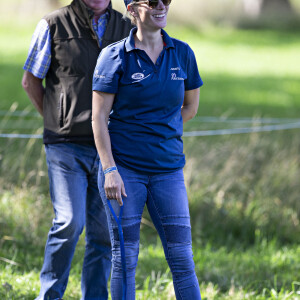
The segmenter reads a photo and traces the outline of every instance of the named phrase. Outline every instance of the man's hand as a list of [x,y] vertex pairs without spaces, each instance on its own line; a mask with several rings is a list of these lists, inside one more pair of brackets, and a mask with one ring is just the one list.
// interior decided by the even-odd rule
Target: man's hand
[[117,200],[120,206],[123,206],[122,195],[126,197],[127,197],[123,181],[118,171],[114,171],[105,175],[105,182],[104,187],[107,199],[113,199]]
[[45,91],[45,90],[42,83],[43,80],[39,78],[34,76],[33,74],[27,71],[25,71],[22,80],[22,85],[28,96],[35,107],[42,116],[43,116],[43,99]]

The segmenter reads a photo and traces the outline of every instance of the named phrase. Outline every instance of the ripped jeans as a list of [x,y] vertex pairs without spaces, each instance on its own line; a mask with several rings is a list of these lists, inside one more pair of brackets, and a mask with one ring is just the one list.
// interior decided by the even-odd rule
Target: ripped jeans
[[[122,226],[125,246],[127,277],[127,291],[126,300],[135,300],[135,272],[137,264],[139,251],[140,226],[143,210],[146,203],[150,215],[159,235],[164,249],[164,253],[172,273],[176,299],[185,300],[199,300],[201,299],[198,281],[195,273],[192,249],[191,230],[188,202],[182,169],[175,172],[149,176],[141,174],[126,168],[118,166],[119,172],[123,180],[126,189],[127,197],[123,197],[124,208],[123,209]],[[122,268],[119,235],[116,221],[115,221],[107,204],[106,196],[101,194],[107,214],[112,246],[112,261],[111,292],[112,300],[122,300]],[[116,200],[109,200],[116,214],[119,215],[120,207]],[[104,182],[104,174],[100,171],[98,180],[101,187]]]

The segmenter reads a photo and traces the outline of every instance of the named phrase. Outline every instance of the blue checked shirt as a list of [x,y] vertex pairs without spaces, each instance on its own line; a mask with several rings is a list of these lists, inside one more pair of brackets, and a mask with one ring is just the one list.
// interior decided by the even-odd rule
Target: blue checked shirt
[[[38,24],[33,35],[29,49],[28,55],[24,65],[23,69],[31,73],[35,76],[41,79],[45,78],[51,63],[51,38],[49,26],[46,20],[42,19]],[[97,34],[100,46],[101,46],[104,33],[106,29],[109,16],[109,12],[107,12],[100,17],[97,24],[93,18],[93,28]]]

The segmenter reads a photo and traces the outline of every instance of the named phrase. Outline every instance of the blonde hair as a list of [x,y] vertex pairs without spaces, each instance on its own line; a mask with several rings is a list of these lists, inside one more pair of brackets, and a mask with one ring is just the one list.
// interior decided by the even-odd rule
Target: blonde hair
[[129,19],[133,25],[136,25],[136,20],[134,16],[133,17],[131,13],[130,15],[130,13],[126,8],[126,10],[123,14],[123,19]]

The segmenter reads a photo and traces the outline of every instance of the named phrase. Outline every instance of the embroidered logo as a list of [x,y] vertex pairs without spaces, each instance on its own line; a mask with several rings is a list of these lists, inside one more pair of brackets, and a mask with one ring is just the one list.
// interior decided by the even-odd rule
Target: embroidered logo
[[176,73],[172,73],[171,76],[171,80],[183,80],[185,79],[181,77],[177,77]]
[[180,69],[180,67],[173,67],[175,68],[170,68],[171,71],[179,71]]
[[107,77],[104,75],[100,75],[98,74],[98,70],[96,70],[94,76],[96,78],[103,79]]
[[144,74],[142,73],[135,73],[130,77],[135,80],[140,80],[144,78]]

